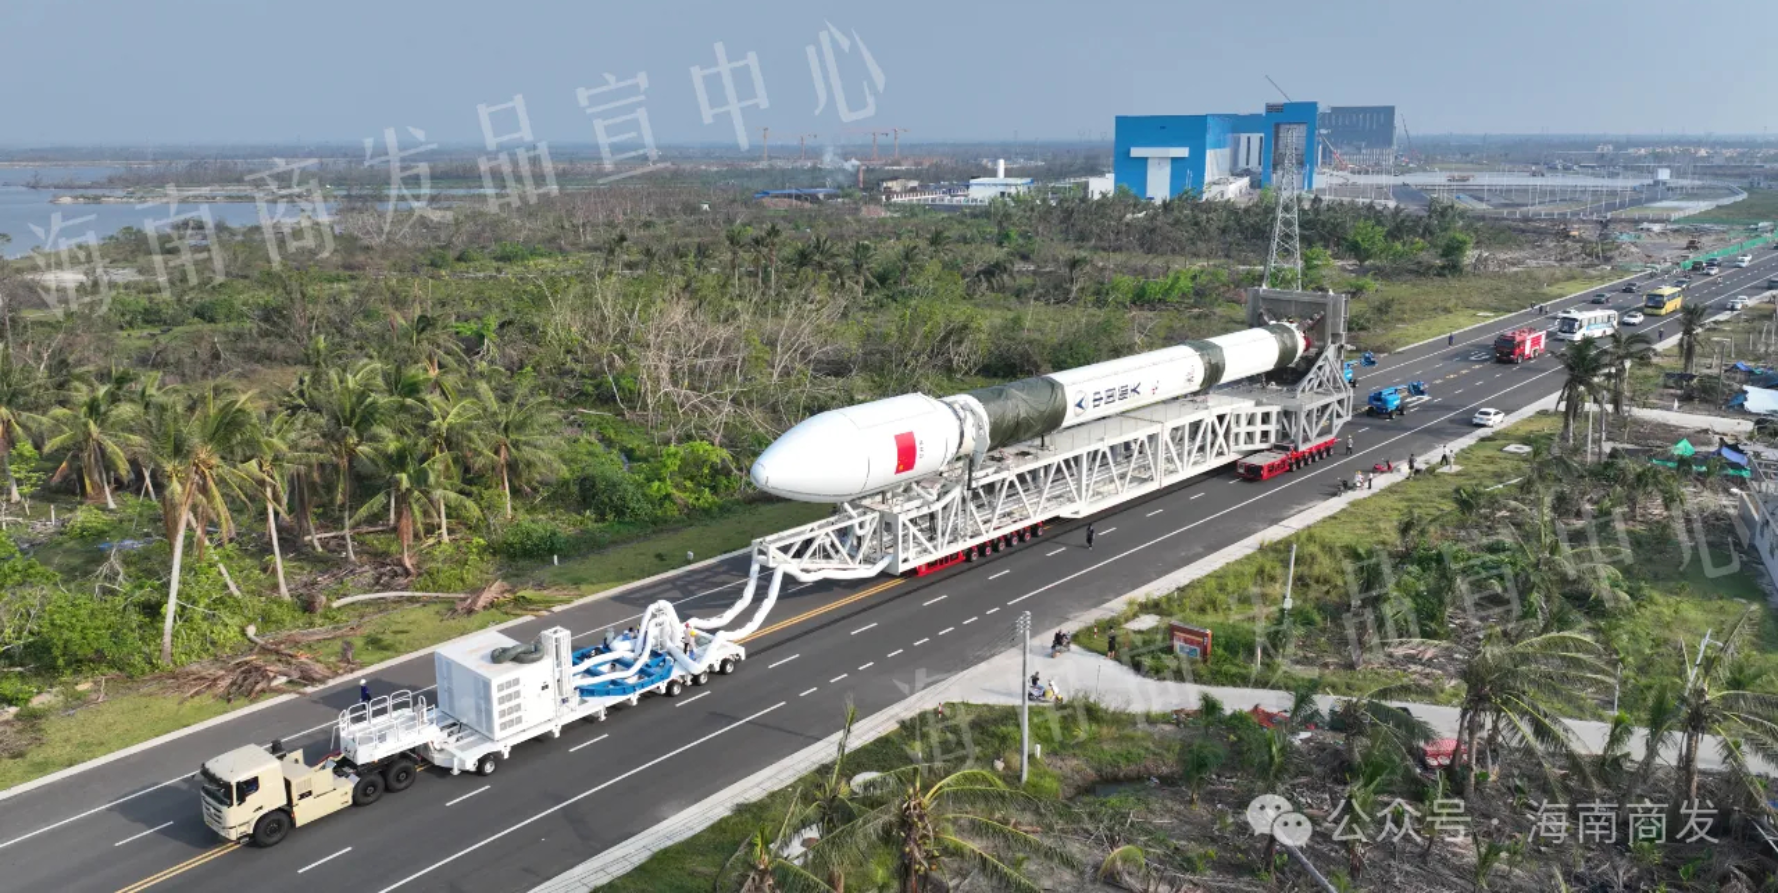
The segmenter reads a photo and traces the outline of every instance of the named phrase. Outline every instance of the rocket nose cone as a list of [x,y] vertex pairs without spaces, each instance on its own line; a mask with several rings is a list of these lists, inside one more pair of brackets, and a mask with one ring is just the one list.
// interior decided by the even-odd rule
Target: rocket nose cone
[[858,495],[868,476],[868,458],[857,440],[855,427],[838,418],[823,414],[794,427],[769,446],[755,461],[750,470],[750,478],[760,490],[788,499],[812,502],[840,502]]

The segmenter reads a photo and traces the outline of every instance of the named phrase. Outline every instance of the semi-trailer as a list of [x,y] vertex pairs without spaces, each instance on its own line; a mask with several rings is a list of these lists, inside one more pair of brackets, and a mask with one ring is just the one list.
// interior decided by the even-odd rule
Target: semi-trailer
[[649,607],[635,635],[576,650],[568,629],[545,628],[532,643],[522,644],[497,631],[487,631],[441,646],[434,654],[437,704],[406,689],[341,710],[333,729],[333,748],[315,765],[278,743],[240,746],[205,762],[200,770],[200,803],[205,824],[224,839],[273,847],[291,832],[351,806],[367,806],[410,787],[425,766],[491,776],[520,744],[547,735],[558,738],[564,728],[579,720],[604,721],[613,707],[634,706],[651,693],[675,698],[688,685],[704,685],[713,674],[732,674],[747,654],[737,640],[752,632],[769,611],[778,591],[775,584],[751,625],[735,631],[706,631],[730,621],[750,601],[752,590],[722,617],[681,623],[667,601]]

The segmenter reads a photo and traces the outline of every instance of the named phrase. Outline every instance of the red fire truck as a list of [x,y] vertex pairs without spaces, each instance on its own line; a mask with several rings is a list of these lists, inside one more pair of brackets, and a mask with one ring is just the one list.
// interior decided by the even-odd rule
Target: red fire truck
[[1544,353],[1546,348],[1546,331],[1538,328],[1524,328],[1501,333],[1497,338],[1494,344],[1496,362],[1519,363],[1536,358]]

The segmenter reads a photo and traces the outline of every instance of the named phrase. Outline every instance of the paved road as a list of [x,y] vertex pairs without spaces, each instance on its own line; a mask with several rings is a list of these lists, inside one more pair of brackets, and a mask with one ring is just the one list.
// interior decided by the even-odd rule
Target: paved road
[[[1491,362],[1490,340],[1510,322],[1501,320],[1437,343],[1403,351],[1364,371],[1362,387],[1419,379],[1430,383],[1434,399],[1400,420],[1356,420],[1358,455],[1257,484],[1214,473],[1097,517],[1096,549],[1085,548],[1080,523],[1053,526],[1045,537],[992,559],[923,578],[808,585],[787,592],[775,616],[788,620],[748,643],[750,658],[737,673],[673,700],[659,698],[520,749],[491,779],[428,772],[411,790],[298,831],[274,850],[220,846],[200,822],[190,774],[203,759],[245,742],[282,738],[314,755],[327,748],[332,717],[357,696],[350,684],[275,706],[0,802],[0,891],[280,891],[324,886],[365,891],[519,891],[535,884],[836,730],[848,699],[868,714],[897,701],[913,686],[965,669],[1010,645],[1013,615],[1033,611],[1038,628],[1127,592],[1331,496],[1339,477],[1381,459],[1428,453],[1468,430],[1468,419],[1481,405],[1512,411],[1557,389],[1555,359],[1508,367]],[[564,624],[584,641],[664,597],[695,613],[715,613],[738,594],[747,568],[738,560],[692,571],[648,587],[525,624],[510,633],[521,640],[548,624]],[[1709,302],[1758,291],[1778,270],[1778,252],[1767,251],[1755,266],[1698,283],[1688,300]],[[426,655],[391,667],[371,680],[378,691],[431,686],[431,657]],[[1552,308],[1585,302],[1591,293],[1552,303]],[[1613,294],[1613,304],[1627,308],[1633,296]]]

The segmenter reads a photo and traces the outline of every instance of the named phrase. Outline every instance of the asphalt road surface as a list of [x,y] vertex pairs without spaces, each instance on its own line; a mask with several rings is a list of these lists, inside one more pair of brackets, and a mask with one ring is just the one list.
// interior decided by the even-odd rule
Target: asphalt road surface
[[[1553,356],[1516,366],[1493,363],[1491,339],[1514,324],[1554,323],[1554,310],[1588,302],[1589,292],[1552,303],[1550,317],[1522,314],[1393,356],[1361,372],[1360,390],[1414,380],[1427,381],[1433,399],[1398,420],[1354,419],[1357,453],[1261,483],[1240,481],[1227,468],[1095,517],[1096,547],[1084,546],[1084,521],[1052,525],[1046,535],[1019,548],[923,578],[811,584],[787,589],[771,623],[747,644],[750,657],[736,673],[673,699],[649,698],[638,706],[522,746],[488,779],[429,770],[410,790],[295,831],[279,847],[263,850],[220,843],[201,822],[192,774],[203,760],[238,745],[281,738],[314,757],[328,749],[333,720],[358,694],[350,683],[253,713],[0,802],[0,891],[307,891],[317,886],[356,891],[518,891],[544,880],[838,729],[848,699],[866,716],[1011,644],[1015,615],[1031,610],[1039,636],[1063,618],[1132,590],[1334,495],[1339,479],[1375,462],[1428,453],[1466,432],[1477,408],[1513,411],[1557,390],[1561,378]],[[508,630],[523,641],[545,625],[565,624],[583,644],[611,625],[624,625],[655,599],[674,600],[682,613],[715,614],[740,592],[747,568],[742,557]],[[1778,252],[1766,250],[1752,267],[1695,282],[1686,300],[1719,305],[1729,296],[1760,293],[1768,276],[1778,275]],[[425,655],[388,668],[370,679],[378,693],[432,686],[432,657]],[[1640,328],[1678,334],[1675,321],[1652,317]],[[1612,291],[1612,306],[1627,310],[1642,298]]]

